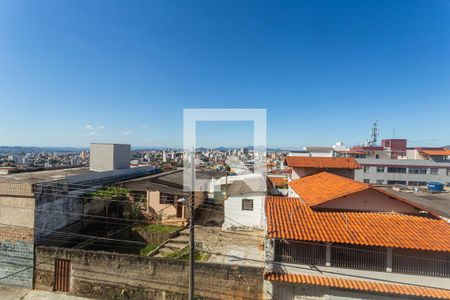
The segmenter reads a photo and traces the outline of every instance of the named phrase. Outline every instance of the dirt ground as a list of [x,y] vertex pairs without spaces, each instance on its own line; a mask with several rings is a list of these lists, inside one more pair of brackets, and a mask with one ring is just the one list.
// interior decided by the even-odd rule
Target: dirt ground
[[254,231],[224,231],[221,227],[211,226],[199,226],[198,224],[195,228],[195,241],[201,241],[211,255],[207,261],[209,262],[230,264],[258,266],[263,267],[264,263],[263,238],[264,236],[262,231],[252,230]]

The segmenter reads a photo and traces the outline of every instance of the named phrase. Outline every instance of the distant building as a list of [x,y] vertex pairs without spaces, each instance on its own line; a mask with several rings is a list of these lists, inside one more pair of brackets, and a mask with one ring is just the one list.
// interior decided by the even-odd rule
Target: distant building
[[127,144],[114,144],[92,143],[90,147],[90,171],[109,171],[114,170],[125,169],[130,168],[130,155],[131,145]]
[[418,159],[384,159],[362,158],[357,158],[358,163],[363,167],[355,171],[355,179],[362,182],[380,185],[393,185],[397,184],[401,185],[418,186],[424,186],[429,182],[440,182],[450,187],[450,161],[445,161],[437,162],[432,160]]

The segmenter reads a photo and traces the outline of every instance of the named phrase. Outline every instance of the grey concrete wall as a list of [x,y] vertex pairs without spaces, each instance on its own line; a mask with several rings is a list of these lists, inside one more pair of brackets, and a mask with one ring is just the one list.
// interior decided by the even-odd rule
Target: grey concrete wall
[[93,143],[90,147],[90,170],[95,171],[107,171],[121,169],[125,169],[130,168],[130,154],[131,146],[128,144],[97,144]]
[[[188,289],[188,262],[178,260],[148,257],[73,249],[37,246],[36,251],[35,289],[52,290],[54,277],[54,259],[58,258],[71,260],[71,283],[70,292],[77,295],[101,299],[166,299],[187,299]],[[196,295],[204,299],[262,299],[263,268],[206,263],[196,263]]]
[[130,168],[130,161],[131,157],[130,154],[131,150],[131,146],[128,144],[114,144],[114,169],[116,170],[121,169],[125,169]]

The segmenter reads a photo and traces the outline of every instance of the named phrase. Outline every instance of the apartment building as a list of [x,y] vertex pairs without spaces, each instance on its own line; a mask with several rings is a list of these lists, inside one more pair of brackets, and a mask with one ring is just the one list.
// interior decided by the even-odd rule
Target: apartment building
[[433,160],[417,159],[384,159],[362,158],[356,158],[357,162],[361,165],[361,169],[355,170],[355,180],[378,185],[392,185],[396,184],[414,186],[424,186],[429,182],[440,182],[450,187],[450,160],[444,160],[437,162]]
[[366,184],[327,172],[322,172],[289,182],[298,197],[266,197],[266,208],[267,226],[265,246],[266,259],[264,289],[265,299],[375,299],[410,298],[450,298],[450,239],[450,224],[434,213],[404,199],[390,194]]

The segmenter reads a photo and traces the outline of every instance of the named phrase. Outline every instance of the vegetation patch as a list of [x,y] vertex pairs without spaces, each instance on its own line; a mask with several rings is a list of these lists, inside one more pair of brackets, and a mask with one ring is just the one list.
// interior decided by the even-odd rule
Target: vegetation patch
[[172,233],[180,229],[180,227],[171,225],[155,224],[146,224],[144,225],[140,225],[134,226],[132,230],[141,233],[145,232],[156,233]]
[[[171,252],[165,255],[165,257],[170,258],[179,259],[187,261],[189,260],[189,247],[173,252]],[[209,254],[202,251],[200,251],[196,250],[194,256],[196,261],[204,261],[208,259],[209,255]]]
[[148,243],[144,248],[140,249],[140,251],[139,255],[144,256],[146,256],[154,250],[159,246],[158,244],[150,243]]

